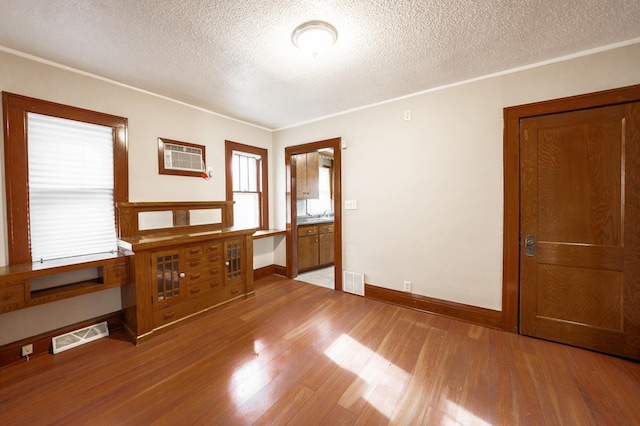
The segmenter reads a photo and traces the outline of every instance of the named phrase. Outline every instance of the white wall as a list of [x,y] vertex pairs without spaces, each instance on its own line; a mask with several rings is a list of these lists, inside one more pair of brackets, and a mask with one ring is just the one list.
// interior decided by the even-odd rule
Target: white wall
[[[271,134],[270,132],[135,90],[0,51],[0,90],[127,117],[129,121],[129,172],[131,201],[224,200],[224,139],[269,148],[271,228],[285,228],[285,194],[284,147],[336,137],[346,138],[350,147],[343,151],[343,199],[358,199],[360,210],[343,212],[343,262],[346,270],[365,273],[368,284],[400,290],[403,280],[412,280],[414,293],[499,310],[501,306],[502,225],[502,111],[504,107],[640,83],[640,48],[638,44],[539,67],[437,90]],[[0,345],[120,309],[119,288],[0,315]],[[166,176],[157,174],[156,137],[163,137],[206,145],[208,165],[214,168],[214,177],[209,181],[196,178]],[[284,263],[285,238],[269,238],[255,244],[257,267]],[[2,186],[0,266],[7,264],[7,255],[3,157],[0,160]],[[412,110],[413,120],[403,121],[403,111]]]
[[[283,227],[285,220],[285,190],[284,147],[336,137],[346,138],[349,147],[343,151],[342,168],[343,200],[358,200],[358,210],[343,211],[343,265],[346,270],[365,273],[366,283],[401,291],[403,280],[413,281],[413,293],[501,311],[503,198],[503,107],[511,106],[640,83],[640,44],[628,46],[433,91],[274,133],[274,152],[276,156],[276,226]],[[403,121],[404,110],[412,110],[412,121]]]
[[[225,139],[268,149],[272,149],[272,135],[269,131],[105,81],[0,51],[0,90],[129,118],[129,201],[208,201],[225,199],[224,152]],[[106,291],[0,315],[0,345],[98,316],[120,310],[120,289]],[[213,167],[213,178],[208,181],[200,178],[158,175],[157,137],[162,137],[199,144],[206,146],[207,165]],[[0,212],[0,228],[4,243],[0,247],[0,267],[8,263],[4,171],[4,158],[0,161],[3,197]],[[267,262],[271,252],[267,250],[261,257],[261,262]],[[270,170],[275,169],[270,158]],[[3,133],[0,138],[3,144]]]

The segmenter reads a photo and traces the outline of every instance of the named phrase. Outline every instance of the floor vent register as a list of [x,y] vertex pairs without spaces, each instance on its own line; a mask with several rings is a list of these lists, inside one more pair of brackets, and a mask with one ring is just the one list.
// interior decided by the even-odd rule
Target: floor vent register
[[109,335],[109,331],[107,321],[80,329],[52,338],[53,352],[55,354],[73,348]]
[[364,274],[354,272],[344,271],[343,276],[343,291],[357,295],[364,296]]

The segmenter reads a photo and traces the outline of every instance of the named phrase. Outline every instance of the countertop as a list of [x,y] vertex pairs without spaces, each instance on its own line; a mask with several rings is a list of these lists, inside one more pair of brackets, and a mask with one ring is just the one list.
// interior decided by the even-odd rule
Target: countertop
[[306,225],[319,224],[332,223],[334,222],[334,218],[333,216],[329,217],[323,216],[319,217],[315,217],[311,216],[310,217],[304,216],[300,217],[297,217],[297,224],[300,225]]

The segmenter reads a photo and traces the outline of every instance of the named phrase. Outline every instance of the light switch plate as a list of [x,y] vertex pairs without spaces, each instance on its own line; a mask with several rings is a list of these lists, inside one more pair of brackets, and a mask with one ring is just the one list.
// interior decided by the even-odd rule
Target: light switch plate
[[355,210],[358,208],[357,201],[358,200],[345,200],[344,205],[345,210]]

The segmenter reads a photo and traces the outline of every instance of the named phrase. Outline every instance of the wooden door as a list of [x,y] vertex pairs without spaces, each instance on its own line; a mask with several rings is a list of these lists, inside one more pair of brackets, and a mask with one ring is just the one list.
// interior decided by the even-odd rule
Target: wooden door
[[[640,103],[629,103],[520,119],[521,180],[520,267],[520,332],[524,334],[640,360]],[[535,247],[526,243],[526,239],[535,240]]]

